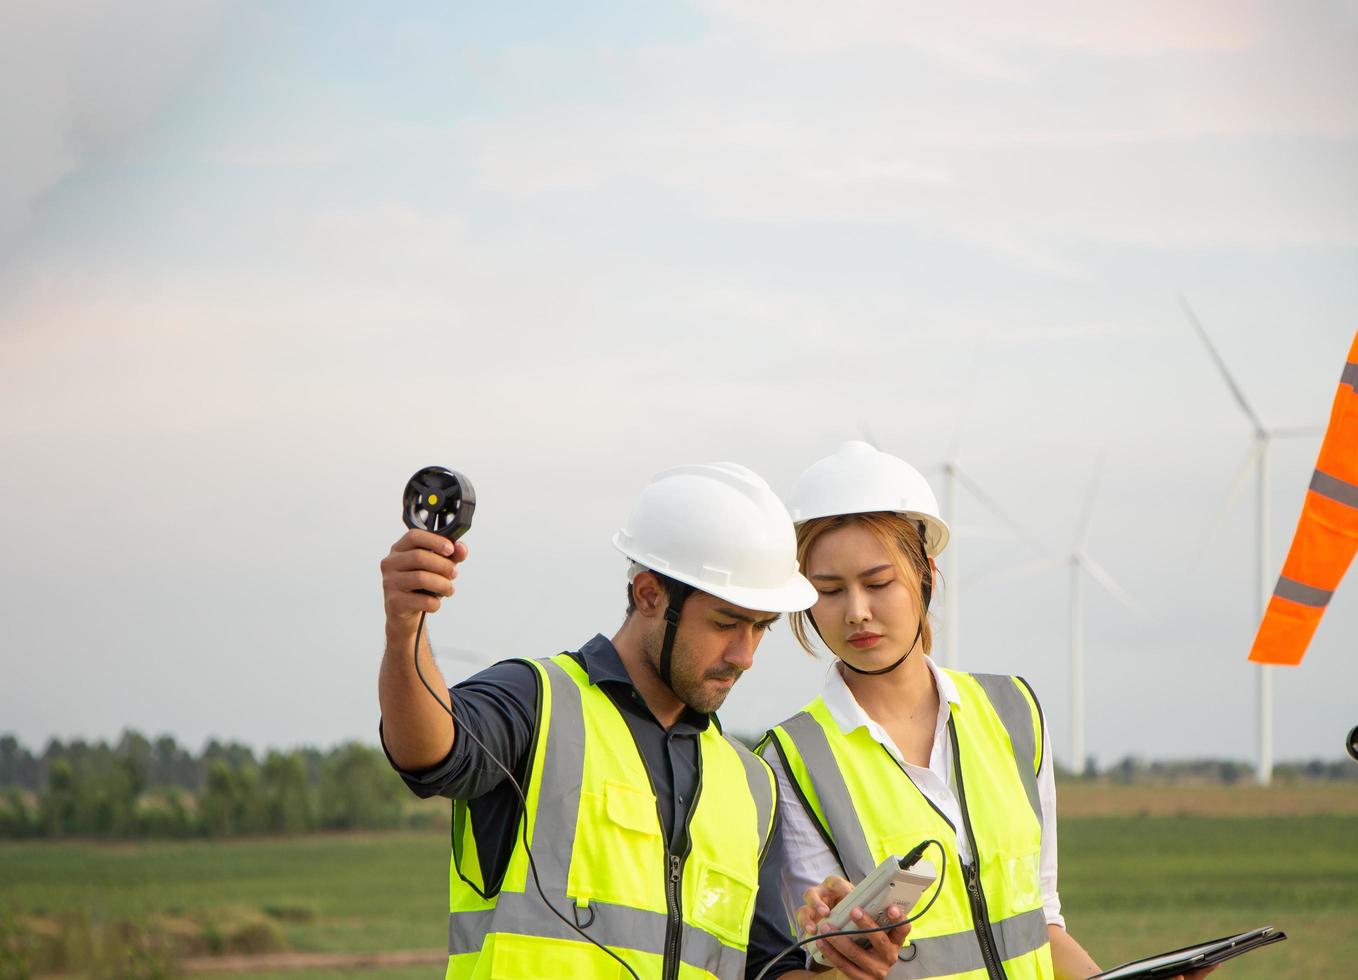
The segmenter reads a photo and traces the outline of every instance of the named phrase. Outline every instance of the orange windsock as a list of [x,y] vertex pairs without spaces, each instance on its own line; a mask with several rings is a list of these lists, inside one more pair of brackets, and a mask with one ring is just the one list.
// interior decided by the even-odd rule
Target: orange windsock
[[1257,663],[1299,665],[1333,593],[1358,550],[1358,335],[1354,338],[1341,379],[1310,486],[1303,505],[1299,523],[1280,576],[1253,643],[1249,659]]

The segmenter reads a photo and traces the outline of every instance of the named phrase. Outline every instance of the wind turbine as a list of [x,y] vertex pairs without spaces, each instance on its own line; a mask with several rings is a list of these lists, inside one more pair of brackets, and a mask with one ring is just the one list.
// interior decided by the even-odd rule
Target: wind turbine
[[966,386],[966,392],[948,452],[941,465],[943,477],[943,515],[953,532],[943,557],[944,595],[944,664],[951,669],[960,669],[959,635],[960,631],[961,551],[960,489],[964,489],[1018,538],[1032,545],[1039,554],[1047,554],[1044,545],[1018,521],[1008,514],[998,503],[962,466],[959,460],[961,439],[975,404],[982,361],[987,345],[987,334],[982,331],[977,334],[971,357],[971,367]]
[[1087,575],[1132,612],[1143,616],[1143,610],[1106,570],[1088,554],[1086,549],[1093,512],[1093,506],[1104,460],[1100,455],[1086,497],[1083,517],[1067,562],[1069,566],[1071,740],[1072,772],[1083,772],[1087,756],[1085,735],[1086,727],[1084,653],[1084,576]]
[[[1257,563],[1256,622],[1262,619],[1271,593],[1268,514],[1269,510],[1268,455],[1272,439],[1314,434],[1320,430],[1310,427],[1267,429],[1246,400],[1240,387],[1230,373],[1192,308],[1184,297],[1180,296],[1180,303],[1190,323],[1205,346],[1236,402],[1254,429],[1254,445],[1246,457],[1240,476],[1243,477],[1252,462],[1256,470],[1256,541]],[[1258,714],[1258,763],[1256,775],[1258,783],[1264,787],[1270,784],[1273,770],[1272,695],[1272,665],[1258,664],[1256,668],[1256,703]]]
[[[975,403],[982,360],[987,344],[986,333],[982,331],[976,335],[964,398],[958,412],[957,422],[947,454],[939,466],[943,476],[942,515],[951,529],[948,545],[940,561],[944,581],[943,598],[944,608],[943,663],[947,668],[960,669],[959,635],[960,631],[961,553],[963,538],[974,539],[985,536],[975,528],[963,529],[960,519],[960,490],[964,490],[994,516],[1015,537],[1029,544],[1041,555],[1049,554],[1043,543],[1005,510],[959,462],[961,438]],[[877,448],[882,447],[865,420],[860,420],[860,431],[865,441]],[[988,573],[968,579],[969,584]]]
[[[960,658],[958,645],[960,574],[959,556],[962,533],[958,513],[959,487],[964,489],[1017,537],[1029,543],[1040,553],[1047,553],[1041,542],[1003,509],[958,462],[958,450],[962,428],[960,422],[952,446],[940,467],[944,477],[942,513],[952,532],[941,562],[945,586],[943,590],[944,610],[944,665],[951,669],[959,669]],[[860,431],[865,441],[877,448],[882,447],[865,421],[860,421]]]
[[1086,741],[1086,698],[1084,629],[1085,577],[1090,578],[1125,607],[1139,616],[1145,616],[1144,611],[1110,573],[1088,553],[1087,547],[1095,499],[1103,462],[1100,455],[1085,498],[1082,515],[1068,555],[1043,559],[1004,573],[1003,578],[1026,577],[1064,565],[1067,569],[1069,626],[1070,765],[1076,775],[1083,770],[1087,756]]

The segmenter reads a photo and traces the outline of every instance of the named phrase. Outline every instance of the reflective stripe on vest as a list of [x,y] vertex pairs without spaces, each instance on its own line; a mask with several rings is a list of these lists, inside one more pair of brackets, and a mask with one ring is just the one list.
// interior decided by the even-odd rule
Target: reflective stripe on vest
[[1252,644],[1249,660],[1260,663],[1294,665],[1301,661],[1334,592],[1358,551],[1358,337],[1356,335],[1334,399],[1331,415],[1295,533],[1276,586]]
[[[538,738],[545,742],[534,754],[526,794],[530,810],[525,816],[541,887],[551,905],[628,962],[641,977],[660,977],[669,921],[664,888],[668,862],[657,806],[639,753],[622,716],[571,657],[531,662],[539,677]],[[681,887],[680,957],[685,977],[743,977],[748,930],[758,883],[758,861],[770,837],[776,797],[773,777],[765,763],[710,725],[700,738],[699,789],[690,814],[691,843]],[[625,977],[616,961],[594,947],[548,909],[532,883],[521,841],[517,841],[500,891],[483,899],[476,895],[470,868],[458,868],[475,850],[469,821],[464,820],[450,878],[449,977],[517,976],[535,962],[531,976]]]
[[[938,901],[913,927],[909,945],[889,975],[893,978],[957,977],[986,969],[957,852],[957,829],[916,789],[903,767],[861,727],[844,734],[820,699],[770,733],[791,780],[850,880],[858,881],[890,854],[901,854],[923,839],[934,837],[948,850],[948,868]],[[985,895],[996,954],[1008,978],[1050,978],[1052,974],[1038,868],[1042,816],[1036,781],[1042,742],[1040,710],[1023,680],[999,675],[970,675],[949,671],[958,687],[960,701],[949,720],[958,737],[955,765],[960,769],[966,791],[965,808],[977,838],[972,849],[980,868],[980,888]],[[932,848],[924,855],[938,867],[938,852]]]
[[[903,956],[911,956],[907,949],[913,948],[916,952],[911,960],[899,964],[890,972],[889,977],[933,978],[986,970],[985,962],[973,928],[963,932],[911,940]],[[1036,909],[991,924],[999,958],[1003,963],[1035,951],[1047,942],[1045,911]]]

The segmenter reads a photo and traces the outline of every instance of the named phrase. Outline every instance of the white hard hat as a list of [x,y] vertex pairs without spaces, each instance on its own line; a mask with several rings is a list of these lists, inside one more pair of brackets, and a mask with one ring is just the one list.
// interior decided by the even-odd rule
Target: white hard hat
[[882,452],[862,441],[849,441],[841,445],[835,454],[820,459],[805,470],[797,480],[791,495],[792,518],[798,524],[821,517],[878,512],[897,513],[924,524],[925,553],[934,557],[943,551],[949,539],[949,528],[941,517],[934,493],[920,472],[898,457]]
[[659,473],[643,491],[624,527],[613,536],[613,546],[640,565],[744,608],[768,612],[790,612],[808,609],[817,598],[814,587],[799,573],[794,529],[787,509],[761,477],[737,463],[714,463],[676,467]]

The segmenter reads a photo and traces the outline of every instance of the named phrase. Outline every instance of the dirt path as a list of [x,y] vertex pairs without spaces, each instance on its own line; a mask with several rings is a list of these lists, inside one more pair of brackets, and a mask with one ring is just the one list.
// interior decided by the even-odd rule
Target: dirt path
[[1119,816],[1172,817],[1185,815],[1223,817],[1285,817],[1324,814],[1358,814],[1358,781],[1289,785],[1277,783],[1270,787],[1205,785],[1112,785],[1105,783],[1062,782],[1057,789],[1058,813],[1062,819]]

